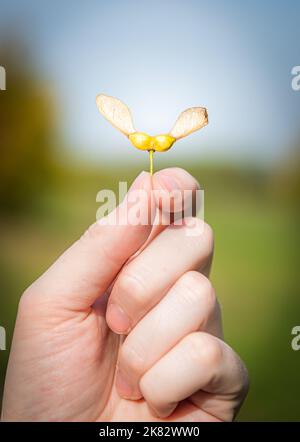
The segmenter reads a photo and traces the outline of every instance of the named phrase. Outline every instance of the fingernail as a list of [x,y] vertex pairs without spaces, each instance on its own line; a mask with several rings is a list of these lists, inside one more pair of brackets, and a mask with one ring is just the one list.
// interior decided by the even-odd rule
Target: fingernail
[[116,333],[119,334],[123,334],[127,333],[130,329],[130,320],[126,313],[122,310],[122,308],[117,305],[112,303],[108,305],[107,312],[107,320],[111,329]]
[[162,174],[164,173],[158,173],[155,178],[156,178],[161,186],[162,187],[168,191],[177,190],[181,190],[181,188],[177,180],[173,178],[174,177],[167,175]]
[[133,388],[131,386],[128,378],[122,371],[118,369],[117,371],[116,378],[116,386],[119,393],[122,397],[127,398],[131,398],[133,392]]

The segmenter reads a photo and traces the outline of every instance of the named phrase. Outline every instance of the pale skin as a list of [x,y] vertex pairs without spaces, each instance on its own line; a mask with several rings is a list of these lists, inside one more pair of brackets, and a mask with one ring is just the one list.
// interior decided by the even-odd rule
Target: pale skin
[[[213,239],[212,228],[197,219],[194,226],[156,226],[150,237],[151,225],[106,225],[105,221],[93,224],[78,241],[69,248],[21,297],[6,378],[2,414],[4,421],[232,421],[247,394],[248,382],[247,370],[238,356],[223,340],[220,308],[209,277],[213,251]],[[136,179],[132,189],[143,188],[150,194],[152,188],[196,190],[198,183],[183,169],[166,169],[151,176],[145,172]],[[187,228],[192,229],[201,226],[201,235],[186,235]],[[116,209],[122,215],[122,206]]]

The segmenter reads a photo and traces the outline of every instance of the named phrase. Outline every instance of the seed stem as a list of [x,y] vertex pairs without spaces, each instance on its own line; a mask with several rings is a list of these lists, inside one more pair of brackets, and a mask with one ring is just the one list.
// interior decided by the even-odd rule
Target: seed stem
[[153,158],[154,150],[149,150],[150,167],[150,173],[151,177],[153,175],[154,167],[154,163]]

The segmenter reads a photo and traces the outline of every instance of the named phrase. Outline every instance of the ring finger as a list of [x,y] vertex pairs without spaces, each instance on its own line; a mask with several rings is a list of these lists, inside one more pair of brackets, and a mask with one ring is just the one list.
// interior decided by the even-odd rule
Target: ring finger
[[203,275],[193,270],[183,275],[172,287],[166,295],[135,327],[129,334],[122,346],[120,352],[116,382],[119,393],[124,397],[132,399],[140,399],[139,381],[145,372],[151,368],[155,363],[185,336],[194,331],[202,330],[221,338],[222,332],[220,309],[211,282]]

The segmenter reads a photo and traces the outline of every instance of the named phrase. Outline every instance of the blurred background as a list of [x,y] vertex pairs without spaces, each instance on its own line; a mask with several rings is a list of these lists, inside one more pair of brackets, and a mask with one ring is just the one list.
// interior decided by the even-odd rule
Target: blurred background
[[299,263],[300,143],[300,93],[291,88],[291,69],[300,63],[299,1],[238,1],[166,0],[58,1],[46,2],[3,0],[0,7],[0,65],[6,68],[6,91],[0,91],[0,245],[0,325],[7,330],[7,351],[0,351],[0,399],[19,298],[24,289],[35,279],[94,221],[97,208],[96,195],[100,189],[117,189],[119,181],[131,181],[141,170],[149,168],[147,154],[136,150],[99,115],[94,98],[100,92],[119,97],[131,107],[137,129],[156,133],[168,131],[179,113],[187,107],[198,105],[208,107],[210,124],[200,132],[179,142],[168,153],[155,155],[155,168],[175,166],[184,167],[197,178],[205,192],[205,219],[214,227],[216,246],[212,278],[223,309],[225,337],[246,362],[251,378],[250,392],[238,420],[300,420],[300,353],[291,349],[291,329],[300,323]]

